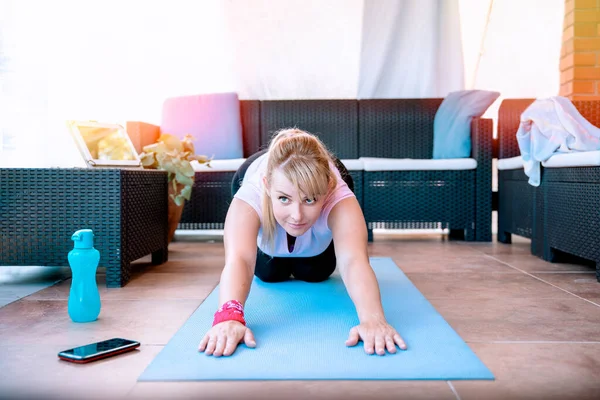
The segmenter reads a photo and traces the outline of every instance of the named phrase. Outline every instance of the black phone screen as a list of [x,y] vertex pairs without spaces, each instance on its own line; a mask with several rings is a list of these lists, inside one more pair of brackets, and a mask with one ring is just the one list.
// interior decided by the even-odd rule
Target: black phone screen
[[117,338],[107,340],[63,351],[59,354],[70,358],[83,359],[108,353],[118,349],[125,349],[139,344],[138,342],[126,339]]

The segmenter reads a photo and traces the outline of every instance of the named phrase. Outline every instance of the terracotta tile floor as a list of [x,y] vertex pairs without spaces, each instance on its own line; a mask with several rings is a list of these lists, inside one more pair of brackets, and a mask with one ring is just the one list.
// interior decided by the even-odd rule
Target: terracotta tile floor
[[[496,381],[341,381],[269,381],[138,383],[136,379],[216,285],[225,258],[221,241],[179,241],[171,244],[168,264],[151,266],[146,258],[136,262],[134,278],[125,288],[105,289],[103,275],[99,273],[102,307],[99,321],[88,324],[73,324],[66,313],[70,279],[12,302],[0,309],[0,398],[106,398],[309,399],[402,399],[600,399],[600,283],[596,282],[593,268],[579,265],[547,263],[529,255],[529,241],[515,237],[512,245],[447,241],[439,235],[379,235],[369,247],[370,255],[391,257],[496,376]],[[70,364],[57,360],[56,352],[77,345],[97,341],[116,336],[135,338],[143,343],[139,351],[86,365]]]

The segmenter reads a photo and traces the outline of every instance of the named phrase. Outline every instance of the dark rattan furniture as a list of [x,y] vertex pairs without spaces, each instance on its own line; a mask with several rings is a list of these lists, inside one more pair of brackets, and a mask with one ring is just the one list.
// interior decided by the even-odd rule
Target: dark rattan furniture
[[[511,243],[511,235],[515,234],[532,240],[532,251],[535,246],[535,240],[533,236],[534,212],[536,208],[534,195],[539,191],[528,183],[528,178],[525,174],[523,168],[498,170],[498,241],[504,243]],[[519,127],[521,113],[532,103],[534,99],[504,99],[498,111],[498,120],[499,160],[520,156],[520,152],[516,138],[516,133]]]
[[88,228],[94,231],[94,243],[100,254],[100,267],[106,267],[107,287],[121,287],[130,280],[130,262],[152,253],[152,262],[159,265],[168,259],[167,238],[168,198],[166,172],[150,170],[103,169],[0,169],[0,265],[15,265],[68,266],[67,254],[74,247],[70,236],[78,229]]
[[[364,210],[369,230],[374,228],[415,229],[447,228],[468,240],[491,241],[491,222],[492,194],[491,179],[492,157],[492,120],[476,118],[471,123],[472,156],[477,162],[477,168],[470,170],[375,171],[364,171]],[[436,112],[443,99],[390,99],[386,100],[359,100],[359,155],[363,157],[396,158],[431,159],[433,152],[433,123]]]
[[595,264],[597,278],[600,283],[600,167],[569,167],[567,168],[545,168],[542,185],[544,197],[543,214],[544,239],[543,257],[548,261],[559,261],[557,251],[591,261]]
[[[548,261],[560,260],[559,255],[572,255],[589,261],[595,264],[597,278],[600,283],[600,167],[563,167],[559,168],[543,168],[541,187],[543,191],[544,200],[543,209],[543,229],[544,233],[543,256]],[[584,118],[596,126],[600,126],[600,101],[573,101],[574,105]]]
[[[541,184],[536,188],[527,183],[528,179],[522,169],[516,170],[499,171],[499,186],[498,241],[510,244],[510,235],[515,234],[532,239],[531,253],[551,262],[558,261],[579,262],[583,259],[595,264],[597,277],[600,282],[600,214],[598,210],[600,203],[600,167],[572,167],[546,168],[542,167]],[[521,113],[532,103],[532,99],[508,99],[503,101],[499,111],[498,131],[499,141],[499,158],[507,158],[520,155],[516,138]],[[574,105],[583,116],[594,125],[600,126],[600,101],[573,101]]]
[[[245,158],[266,147],[274,132],[283,128],[296,127],[316,134],[334,155],[343,161],[369,157],[414,158],[431,159],[433,150],[433,119],[442,99],[349,100],[334,99],[330,100],[275,100],[267,101],[241,100],[241,119]],[[371,239],[373,228],[383,226],[390,228],[427,228],[445,226],[469,240],[491,241],[491,213],[492,193],[491,184],[492,128],[491,120],[475,119],[472,124],[473,157],[478,163],[477,169],[464,171],[417,171],[367,174],[364,170],[348,169],[355,184],[355,193],[365,214]],[[197,172],[191,200],[186,202],[179,229],[222,229],[228,207],[231,201],[230,183],[235,171],[217,172]],[[156,135],[157,127],[129,121],[127,126],[138,138],[143,136],[142,128]],[[377,182],[385,182],[384,188]]]
[[273,134],[280,129],[295,127],[312,133],[318,136],[327,147],[331,151],[340,159],[359,159],[358,132],[358,101],[354,100],[283,100],[279,101],[261,101],[261,146],[267,146]]

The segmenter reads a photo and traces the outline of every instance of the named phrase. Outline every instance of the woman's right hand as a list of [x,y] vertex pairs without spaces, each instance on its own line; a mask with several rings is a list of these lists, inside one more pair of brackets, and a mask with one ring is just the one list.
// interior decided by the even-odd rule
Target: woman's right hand
[[221,322],[213,326],[206,334],[201,341],[199,347],[199,352],[205,352],[206,355],[214,355],[215,357],[232,355],[240,342],[244,342],[246,346],[254,348],[256,344],[252,331],[240,322],[231,320]]

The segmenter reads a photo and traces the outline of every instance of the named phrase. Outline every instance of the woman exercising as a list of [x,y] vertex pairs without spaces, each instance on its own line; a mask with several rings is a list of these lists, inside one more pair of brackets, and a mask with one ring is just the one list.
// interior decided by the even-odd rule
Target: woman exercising
[[396,353],[396,345],[405,351],[406,345],[394,328],[387,323],[383,311],[377,280],[369,262],[367,250],[367,231],[362,211],[352,191],[353,183],[343,164],[331,155],[316,136],[297,129],[286,129],[278,132],[273,138],[268,149],[249,158],[235,174],[232,186],[234,197],[227,213],[224,230],[225,262],[219,286],[219,307],[214,316],[213,326],[201,340],[198,350],[208,355],[230,356],[242,341],[249,347],[256,347],[255,339],[244,318],[244,304],[250,291],[253,275],[265,282],[281,282],[293,278],[309,282],[320,282],[328,279],[337,266],[347,290],[355,306],[360,324],[350,329],[346,345],[355,346],[362,339],[366,354]]

